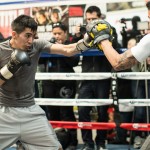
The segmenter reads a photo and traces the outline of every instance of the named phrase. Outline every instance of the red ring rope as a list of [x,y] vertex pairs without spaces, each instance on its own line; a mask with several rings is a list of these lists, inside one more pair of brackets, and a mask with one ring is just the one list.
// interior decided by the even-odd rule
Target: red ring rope
[[[92,122],[78,122],[62,121],[49,121],[53,127],[54,128],[60,127],[63,128],[80,129],[91,129],[106,130],[110,130],[114,128],[116,128],[116,124],[114,123],[106,123],[102,122],[104,123]],[[125,129],[128,130],[146,131],[150,131],[150,124],[142,123],[122,123],[121,122],[120,127]]]
[[129,130],[135,130],[138,131],[136,130],[141,131],[150,131],[150,124],[144,123],[123,123],[119,126],[122,128]]
[[106,130],[110,130],[116,127],[116,124],[114,123],[105,123],[89,122],[77,122],[61,121],[50,121],[50,122],[53,127],[54,128],[59,127],[66,128],[70,128],[74,129],[72,128],[78,129],[76,128],[81,129],[93,129]]

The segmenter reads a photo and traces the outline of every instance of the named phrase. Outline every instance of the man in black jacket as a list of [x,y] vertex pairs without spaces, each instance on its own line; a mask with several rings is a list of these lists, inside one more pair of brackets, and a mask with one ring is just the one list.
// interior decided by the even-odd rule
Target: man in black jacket
[[[79,91],[79,97],[77,98],[89,99],[96,98],[103,99],[101,98],[107,99],[109,98],[110,86],[110,79],[105,79],[107,80],[86,80],[81,82],[81,85]],[[110,65],[105,56],[83,56],[82,63],[81,68],[82,66],[82,72],[111,72],[112,67]],[[97,130],[97,134],[95,140],[95,144],[92,138],[92,131],[83,129],[82,132],[82,138],[85,144],[83,150],[93,150],[96,143],[97,147],[97,150],[100,150],[101,148],[105,148],[105,142],[107,134],[107,130]],[[85,14],[87,23],[95,19],[101,18],[101,10],[96,6],[92,6],[88,7]],[[79,121],[84,122],[89,122],[91,121],[90,114],[92,107],[88,106],[79,106]],[[98,117],[98,122],[108,122],[108,117],[107,112],[108,106],[106,105],[104,106],[99,106],[97,107]],[[74,37],[73,38],[73,42],[76,42],[85,36],[80,32],[80,26],[76,26],[76,33]],[[117,47],[118,45],[117,46],[118,43],[114,41],[114,46]]]

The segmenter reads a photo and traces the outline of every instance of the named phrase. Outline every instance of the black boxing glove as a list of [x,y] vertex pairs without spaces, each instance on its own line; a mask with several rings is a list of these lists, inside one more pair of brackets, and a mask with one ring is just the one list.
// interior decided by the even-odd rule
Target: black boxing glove
[[15,73],[19,68],[26,64],[29,65],[30,65],[30,58],[28,54],[27,53],[27,52],[19,50],[17,50],[17,49],[13,51],[11,55],[10,59],[6,65],[2,68],[1,67],[0,74],[0,78],[5,81],[6,80],[10,79]]

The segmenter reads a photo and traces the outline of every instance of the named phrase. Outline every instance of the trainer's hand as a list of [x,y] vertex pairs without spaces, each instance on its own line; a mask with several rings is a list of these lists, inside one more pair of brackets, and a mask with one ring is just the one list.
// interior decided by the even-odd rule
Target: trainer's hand
[[91,39],[87,33],[84,35],[84,38],[78,41],[76,46],[77,50],[82,52],[86,50],[87,50],[93,46],[93,42],[92,37]]
[[9,62],[2,68],[1,67],[0,73],[0,77],[2,80],[6,80],[10,79],[19,68],[26,64],[29,65],[30,65],[30,58],[28,54],[27,53],[27,52],[19,50],[17,50],[17,49],[13,51],[10,58]]
[[102,50],[100,44],[100,42],[107,39],[108,39],[111,43],[113,39],[112,35],[113,31],[110,24],[107,22],[103,20],[97,19],[95,20],[94,20],[87,24],[89,25],[86,26],[87,32],[87,33],[94,41],[93,45],[94,44],[97,47]]

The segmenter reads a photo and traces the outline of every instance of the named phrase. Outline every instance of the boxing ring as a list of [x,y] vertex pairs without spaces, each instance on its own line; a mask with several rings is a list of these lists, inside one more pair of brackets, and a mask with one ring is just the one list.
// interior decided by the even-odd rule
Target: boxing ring
[[[118,99],[118,101],[117,102],[112,99],[75,99],[77,98],[71,99],[67,99],[47,98],[35,98],[35,102],[39,105],[63,106],[96,106],[109,105],[113,104],[116,105],[121,104],[127,106],[150,106],[150,99]],[[39,74],[37,71],[35,79],[38,80],[101,80],[114,78],[114,74],[112,73],[44,73],[40,72]],[[91,129],[106,130],[110,130],[115,128],[119,125],[114,122],[112,123],[105,122],[101,123],[95,122],[79,122],[59,121],[49,121],[52,125],[55,128],[59,127],[63,128],[82,129],[88,129],[93,130]],[[133,80],[149,80],[150,78],[150,72],[121,72],[115,74],[118,79]],[[150,131],[150,123],[120,123],[119,126],[120,127],[127,130],[146,131]],[[147,149],[141,149],[144,150],[149,150]]]

